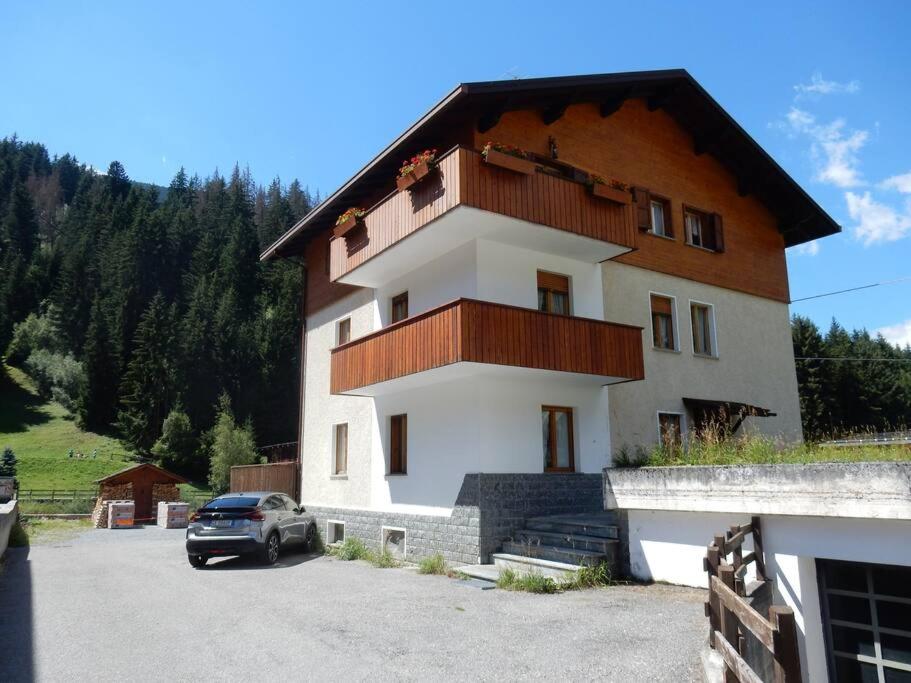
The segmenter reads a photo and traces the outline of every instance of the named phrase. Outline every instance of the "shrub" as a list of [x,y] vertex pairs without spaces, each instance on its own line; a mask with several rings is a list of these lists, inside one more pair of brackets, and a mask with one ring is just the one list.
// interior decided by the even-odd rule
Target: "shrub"
[[52,352],[60,352],[63,348],[57,318],[57,310],[53,305],[49,305],[45,311],[39,315],[32,313],[28,315],[26,319],[14,326],[12,338],[6,352],[7,360],[11,365],[22,365],[33,352],[40,350]]
[[419,573],[424,574],[444,575],[448,574],[448,567],[446,562],[442,555],[438,553],[432,556],[423,558],[420,560],[418,569]]
[[393,568],[401,566],[401,562],[386,549],[384,549],[378,553],[368,553],[366,559],[377,568]]
[[31,353],[25,363],[26,371],[34,381],[41,397],[46,400],[51,399],[55,400],[69,410],[73,411],[82,386],[85,381],[85,375],[81,364],[70,354],[65,355],[40,349]]
[[511,569],[507,568],[502,570],[497,581],[497,587],[502,589],[543,594],[547,594],[556,593],[560,588],[553,578],[534,573],[527,573],[519,574]]
[[251,425],[240,427],[236,423],[230,407],[230,401],[226,394],[220,398],[216,423],[212,430],[211,445],[212,454],[210,465],[209,483],[214,492],[219,493],[228,490],[230,483],[230,471],[232,466],[253,464],[258,459]]
[[180,471],[198,473],[199,467],[196,456],[199,451],[198,444],[188,415],[178,408],[174,408],[163,421],[161,436],[152,447],[152,453],[163,467]]
[[344,540],[339,546],[330,549],[330,554],[342,560],[348,561],[364,559],[368,556],[369,552],[361,539],[350,537]]

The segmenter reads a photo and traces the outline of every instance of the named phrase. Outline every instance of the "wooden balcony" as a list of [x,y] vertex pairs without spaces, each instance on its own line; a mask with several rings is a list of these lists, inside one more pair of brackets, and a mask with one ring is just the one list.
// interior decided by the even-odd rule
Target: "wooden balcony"
[[365,388],[458,363],[497,365],[587,375],[604,384],[644,378],[642,328],[589,319],[543,313],[535,310],[468,299],[459,299],[340,346],[332,351],[330,389],[332,394],[351,394],[374,395],[377,390]]
[[618,204],[593,196],[584,184],[539,171],[528,175],[509,171],[486,163],[480,153],[464,148],[454,148],[440,158],[436,170],[408,191],[392,193],[368,211],[360,228],[342,238],[333,238],[330,244],[330,280],[366,286],[378,286],[369,276],[363,282],[351,273],[390,250],[431,224],[441,224],[464,206],[501,216],[499,221],[480,221],[473,217],[441,226],[437,239],[403,253],[407,263],[413,267],[416,259],[428,260],[436,255],[433,250],[448,249],[475,238],[484,236],[533,248],[534,228],[560,231],[564,237],[573,235],[586,240],[569,240],[578,255],[598,262],[635,248],[636,233],[632,206]]

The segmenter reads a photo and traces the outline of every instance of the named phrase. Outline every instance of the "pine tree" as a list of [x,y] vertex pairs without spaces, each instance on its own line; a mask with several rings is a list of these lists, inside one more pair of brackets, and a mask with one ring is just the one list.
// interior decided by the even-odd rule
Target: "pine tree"
[[90,322],[83,351],[83,364],[86,375],[86,381],[78,401],[77,408],[80,425],[86,429],[101,430],[109,427],[113,422],[117,414],[118,383],[120,375],[120,364],[110,336],[106,318],[100,297],[96,297],[92,309]]
[[140,453],[147,454],[159,435],[162,424],[174,401],[174,370],[173,363],[174,333],[173,312],[160,294],[155,296],[142,316],[138,326],[133,346],[133,353],[126,370],[121,388],[121,400],[122,408],[119,414],[118,423],[126,441]]
[[17,459],[11,447],[7,446],[3,451],[2,458],[0,458],[0,477],[15,477],[17,472]]

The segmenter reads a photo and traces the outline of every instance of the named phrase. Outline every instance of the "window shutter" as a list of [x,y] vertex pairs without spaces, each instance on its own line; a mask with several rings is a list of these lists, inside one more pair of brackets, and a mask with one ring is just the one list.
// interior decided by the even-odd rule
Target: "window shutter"
[[669,298],[655,295],[651,295],[651,308],[653,314],[657,313],[658,314],[672,315],[672,303]]
[[719,252],[725,252],[725,246],[723,232],[723,223],[721,215],[717,213],[712,214],[715,250]]
[[634,188],[635,203],[637,226],[640,231],[648,231],[652,229],[651,215],[650,196],[648,189],[639,187]]

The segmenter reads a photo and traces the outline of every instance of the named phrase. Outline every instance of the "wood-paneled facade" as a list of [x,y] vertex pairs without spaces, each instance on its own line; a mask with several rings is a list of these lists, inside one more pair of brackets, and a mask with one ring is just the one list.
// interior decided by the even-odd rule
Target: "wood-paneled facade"
[[360,388],[459,362],[468,362],[510,366],[601,376],[605,378],[631,380],[644,378],[642,328],[589,319],[544,313],[529,309],[468,299],[460,299],[414,316],[332,350],[330,390],[333,394],[353,392]]
[[[641,232],[637,234],[636,250],[615,258],[619,262],[788,303],[789,294],[784,241],[774,214],[753,195],[742,192],[733,174],[710,153],[697,154],[695,139],[662,109],[651,111],[645,99],[628,99],[615,113],[603,118],[596,104],[579,104],[568,107],[561,118],[548,126],[534,109],[505,112],[495,127],[481,134],[475,132],[473,146],[480,147],[490,140],[518,146],[536,154],[549,154],[551,137],[556,144],[560,160],[578,168],[632,185],[646,188],[669,202],[675,231],[672,239]],[[722,254],[685,244],[683,205],[693,206],[722,215],[724,222],[725,249]]]
[[363,227],[349,237],[331,239],[330,278],[333,282],[460,204],[543,225],[598,240],[633,248],[637,244],[632,214],[629,207],[594,197],[583,183],[539,172],[528,175],[513,172],[485,163],[479,151],[456,147],[441,158],[435,172],[406,192],[395,192],[374,206],[363,219]]

